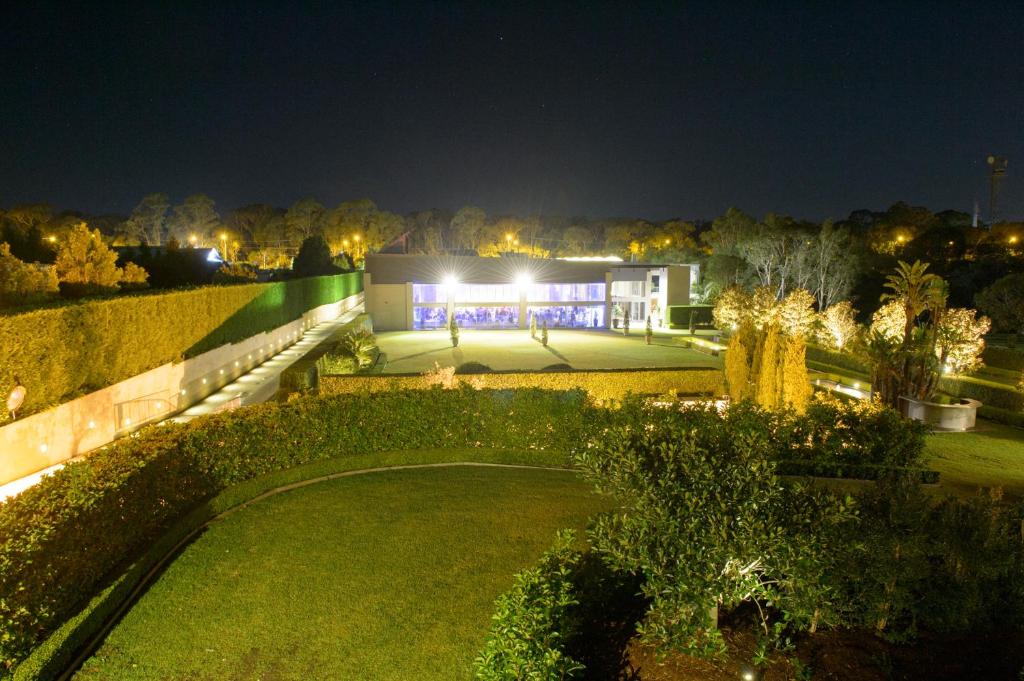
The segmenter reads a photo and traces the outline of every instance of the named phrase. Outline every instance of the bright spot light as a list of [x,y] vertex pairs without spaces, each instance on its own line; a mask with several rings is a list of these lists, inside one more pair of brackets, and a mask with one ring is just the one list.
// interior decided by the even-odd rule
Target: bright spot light
[[1012,244],[1016,244],[1018,240],[1019,239],[1015,236],[1011,236],[1009,239],[1009,243]]
[[55,243],[57,240],[55,236],[52,235],[48,237],[48,241],[51,243]]
[[186,395],[186,390],[184,389],[183,388],[180,392],[180,393],[182,396]]
[[235,361],[234,364],[236,367],[239,366],[239,362],[237,361]]
[[860,383],[858,382],[854,382],[853,384],[853,388],[855,389],[859,389],[860,387]]
[[732,323],[731,326],[732,330],[736,330],[738,328],[738,324],[734,323]]
[[44,443],[39,446],[39,448],[40,452],[45,453],[48,451],[48,445]]
[[515,278],[515,282],[520,288],[524,288],[529,286],[534,282],[530,274],[526,272],[522,272],[517,274]]
[[452,290],[457,286],[459,282],[455,276],[450,274],[444,276],[443,280],[443,284],[447,289]]
[[94,429],[95,427],[95,422],[91,420],[88,423],[88,428],[90,429]]
[[203,384],[206,384],[207,383],[207,379],[205,378],[203,378],[202,381]]
[[943,372],[948,374],[952,372],[952,368],[950,365],[946,364],[943,368]]
[[132,422],[130,418],[128,417],[127,416],[124,420],[124,425],[127,426],[131,425]]

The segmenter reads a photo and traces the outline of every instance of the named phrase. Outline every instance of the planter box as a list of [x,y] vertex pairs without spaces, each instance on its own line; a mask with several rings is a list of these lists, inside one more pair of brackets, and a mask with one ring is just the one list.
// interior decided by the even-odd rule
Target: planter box
[[900,411],[906,417],[926,423],[938,429],[954,431],[962,431],[974,429],[976,421],[977,409],[981,406],[981,402],[971,399],[960,399],[958,404],[943,404],[921,401],[906,397],[900,397]]

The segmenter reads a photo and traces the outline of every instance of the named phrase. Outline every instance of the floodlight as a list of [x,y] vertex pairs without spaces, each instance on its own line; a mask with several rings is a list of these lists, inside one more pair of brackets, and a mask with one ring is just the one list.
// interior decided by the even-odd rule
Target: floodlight
[[525,272],[521,272],[515,276],[515,284],[521,288],[525,288],[529,286],[533,283],[533,278],[529,273]]
[[443,277],[443,284],[447,289],[452,290],[459,284],[458,280],[453,274],[448,274]]

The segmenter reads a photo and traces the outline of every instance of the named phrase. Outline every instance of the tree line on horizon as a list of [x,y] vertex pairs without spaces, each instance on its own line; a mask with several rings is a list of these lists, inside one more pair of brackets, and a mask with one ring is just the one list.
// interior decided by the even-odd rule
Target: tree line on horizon
[[382,209],[369,199],[346,201],[331,210],[313,198],[303,198],[286,208],[257,203],[219,214],[212,198],[195,193],[175,205],[166,194],[156,193],[145,196],[128,216],[90,216],[74,211],[57,212],[45,204],[20,205],[0,212],[0,240],[9,244],[11,253],[27,262],[53,263],[57,244],[82,221],[99,230],[110,245],[215,246],[231,261],[243,261],[263,269],[288,268],[301,243],[312,237],[322,237],[331,255],[359,264],[365,255],[383,249],[422,254],[471,253],[492,257],[511,251],[539,257],[616,256],[656,263],[700,263],[704,274],[699,295],[708,303],[729,286],[773,288],[780,299],[798,287],[811,291],[820,310],[846,299],[860,301],[867,316],[883,285],[878,272],[891,270],[899,260],[921,260],[949,282],[951,302],[964,306],[972,304],[975,295],[1008,275],[1024,272],[1024,223],[1010,222],[974,229],[969,214],[950,210],[937,212],[899,202],[882,211],[856,210],[844,219],[817,223],[771,213],[759,219],[733,207],[712,221],[662,220],[552,216],[491,216],[476,206],[465,206],[454,212],[434,209],[401,215]]

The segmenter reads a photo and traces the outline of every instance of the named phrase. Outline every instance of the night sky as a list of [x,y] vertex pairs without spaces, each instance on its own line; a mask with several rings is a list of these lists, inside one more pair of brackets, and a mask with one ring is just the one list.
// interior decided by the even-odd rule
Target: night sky
[[516,4],[368,3],[301,9],[298,3],[180,3],[66,6],[8,2],[0,18],[0,207],[35,201],[96,213],[128,213],[145,193],[166,191],[174,202],[196,191],[211,195],[222,212],[253,201],[282,205],[310,195],[329,206],[364,196],[395,212],[476,204],[490,213],[712,218],[732,204],[758,216],[772,210],[805,218],[843,217],[857,208],[883,209],[895,201],[970,212],[975,198],[987,214],[986,155],[996,152],[1011,159],[1002,202],[1005,216],[1024,218],[1024,3],[855,3],[836,9],[831,2],[791,4],[691,3],[687,5]]

